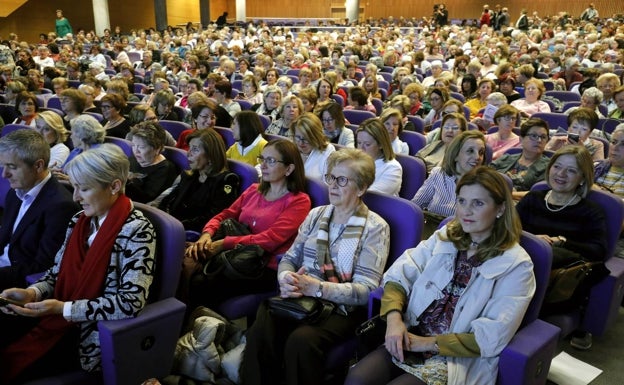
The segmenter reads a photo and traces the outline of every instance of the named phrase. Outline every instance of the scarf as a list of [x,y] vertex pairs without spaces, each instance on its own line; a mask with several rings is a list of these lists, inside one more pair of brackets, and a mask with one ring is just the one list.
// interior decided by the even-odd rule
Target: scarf
[[[120,195],[111,207],[91,246],[87,247],[87,240],[91,231],[91,217],[81,214],[71,234],[61,260],[59,272],[52,298],[65,302],[82,299],[93,299],[102,295],[112,250],[118,235],[132,209],[132,201],[124,195]],[[4,369],[0,374],[0,383],[7,383],[40,358],[56,345],[75,324],[68,321],[61,315],[50,315],[42,317],[39,323],[26,334],[3,350],[0,354],[0,360]]]
[[[365,226],[368,213],[368,207],[361,202],[353,214],[349,219],[344,230],[339,234],[340,243],[336,260],[342,271],[337,271],[330,254],[329,233],[329,228],[335,207],[332,204],[326,207],[320,219],[316,245],[317,255],[317,263],[327,282],[347,282],[351,280],[352,272],[357,253],[360,247],[360,242]],[[350,266],[350,269],[345,269],[344,266]]]

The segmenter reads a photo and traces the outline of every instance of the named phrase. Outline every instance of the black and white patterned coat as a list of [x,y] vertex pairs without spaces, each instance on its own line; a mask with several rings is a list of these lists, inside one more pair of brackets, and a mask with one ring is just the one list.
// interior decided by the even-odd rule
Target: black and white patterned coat
[[[73,301],[71,308],[71,321],[80,325],[80,359],[82,368],[88,371],[99,370],[101,363],[99,336],[97,321],[104,320],[115,320],[133,317],[145,306],[147,300],[155,269],[156,234],[153,226],[144,216],[141,212],[135,209],[129,215],[116,239],[107,273],[103,295],[93,299],[85,299]],[[42,299],[52,298],[57,280],[62,257],[71,234],[81,213],[77,213],[72,219],[69,225],[63,245],[55,256],[55,263],[38,282],[32,285],[37,287],[42,293]]]

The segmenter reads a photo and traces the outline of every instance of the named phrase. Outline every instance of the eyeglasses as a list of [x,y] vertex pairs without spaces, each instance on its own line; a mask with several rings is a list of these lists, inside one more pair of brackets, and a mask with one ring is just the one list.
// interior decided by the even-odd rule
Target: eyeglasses
[[309,144],[309,141],[301,136],[297,135],[295,135],[294,138],[295,141],[304,144]]
[[546,135],[539,135],[534,133],[530,133],[526,135],[532,140],[535,141],[546,141],[548,140],[548,136]]
[[516,119],[515,116],[511,115],[507,115],[505,116],[501,116],[499,119],[503,120],[508,121],[508,122]]
[[328,118],[330,119],[322,119],[322,123],[327,123],[327,124],[335,122],[334,121],[334,119],[332,118]]
[[347,177],[343,176],[339,176],[337,177],[331,174],[325,174],[324,177],[324,182],[329,186],[331,186],[335,181],[339,187],[344,187],[348,184],[350,180]]
[[271,157],[258,156],[257,158],[257,162],[260,164],[262,164],[266,162],[269,166],[273,166],[277,163],[280,162],[278,163],[287,164],[283,161],[281,161]]
[[457,131],[461,129],[461,127],[457,125],[445,125],[441,128],[443,129]]

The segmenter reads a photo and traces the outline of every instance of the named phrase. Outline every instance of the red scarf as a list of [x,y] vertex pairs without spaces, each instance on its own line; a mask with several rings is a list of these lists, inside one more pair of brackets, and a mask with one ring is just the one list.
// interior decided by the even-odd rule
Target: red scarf
[[[132,209],[132,201],[124,195],[120,195],[109,210],[105,220],[98,232],[91,246],[87,248],[87,240],[91,232],[91,218],[82,214],[72,232],[62,258],[59,273],[55,287],[53,298],[64,302],[82,299],[93,299],[101,296],[103,292],[107,269],[110,264],[111,253],[117,237]],[[61,315],[43,316],[39,323],[25,335],[10,345],[0,353],[0,361],[3,369],[0,373],[0,383],[7,383],[36,361],[57,344],[70,329],[76,325],[68,321]]]

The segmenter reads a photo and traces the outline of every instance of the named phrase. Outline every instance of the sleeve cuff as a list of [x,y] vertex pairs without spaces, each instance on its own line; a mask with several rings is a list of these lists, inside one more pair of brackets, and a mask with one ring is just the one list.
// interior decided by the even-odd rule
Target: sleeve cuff
[[63,309],[63,316],[66,320],[71,322],[72,321],[71,312],[71,307],[73,303],[74,302],[68,301],[70,302],[64,302]]

